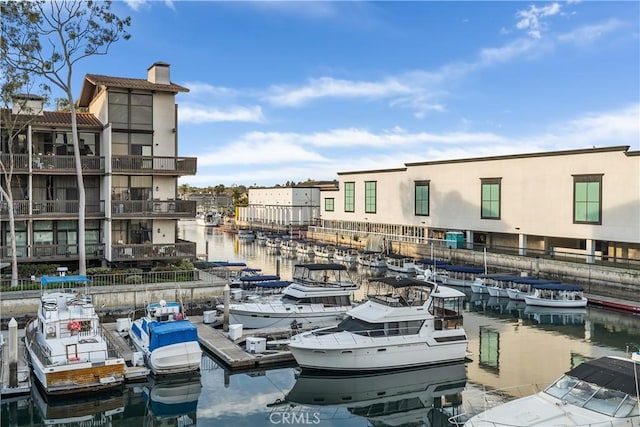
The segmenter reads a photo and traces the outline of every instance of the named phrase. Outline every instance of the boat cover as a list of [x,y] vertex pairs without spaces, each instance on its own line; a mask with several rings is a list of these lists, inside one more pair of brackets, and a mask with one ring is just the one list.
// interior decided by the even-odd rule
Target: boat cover
[[194,267],[200,269],[206,269],[224,267],[246,267],[246,263],[240,262],[216,261],[194,261]]
[[285,287],[289,286],[292,282],[284,280],[272,280],[270,281],[266,281],[258,282],[254,284],[256,287],[265,288],[272,288]]
[[47,285],[69,283],[85,283],[93,281],[86,276],[82,275],[68,275],[66,276],[43,276],[41,279],[41,285]]
[[272,281],[276,281],[280,279],[280,275],[257,275],[253,276],[243,276],[239,278],[240,281],[245,282],[251,282]]
[[435,285],[430,282],[402,276],[391,276],[387,277],[381,277],[369,278],[369,282],[377,282],[386,284],[395,288],[409,287],[418,286],[429,286],[433,287]]
[[[640,386],[639,380],[634,371],[634,360],[609,357],[602,357],[597,359],[585,362],[567,372],[566,374],[585,381],[607,388],[620,391],[635,397],[639,396],[637,391]],[[640,371],[640,364],[636,364],[635,369]]]
[[481,274],[485,272],[485,270],[483,267],[469,266],[459,265],[441,264],[435,266],[438,268],[447,271],[465,273],[477,274]]
[[177,321],[165,322],[153,322],[149,323],[150,337],[149,351],[153,351],[158,348],[184,342],[198,341],[197,327],[187,320],[175,320]]
[[584,289],[582,286],[573,284],[568,284],[553,282],[546,283],[532,284],[533,288],[542,290],[563,291],[583,291]]
[[304,268],[304,269],[317,271],[318,270],[347,270],[346,266],[341,264],[325,263],[317,263],[313,264],[296,264],[293,269],[300,269]]

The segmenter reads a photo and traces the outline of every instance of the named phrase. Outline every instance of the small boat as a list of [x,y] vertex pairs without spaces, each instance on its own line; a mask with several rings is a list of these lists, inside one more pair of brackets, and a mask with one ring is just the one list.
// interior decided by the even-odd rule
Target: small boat
[[251,268],[247,267],[240,270],[239,274],[231,281],[230,286],[232,288],[239,288],[245,290],[250,290],[254,288],[257,283],[262,282],[276,281],[281,279],[279,275],[263,274],[261,269],[255,268]]
[[386,269],[387,266],[383,252],[366,250],[359,253],[357,257],[357,263],[363,266],[376,269]]
[[196,219],[196,223],[201,226],[208,227],[217,227],[223,224],[223,218],[221,214],[217,211],[208,211],[202,213],[198,215]]
[[412,274],[416,273],[416,266],[414,260],[411,258],[400,255],[394,254],[387,254],[385,258],[385,264],[387,269],[393,271],[406,274]]
[[[75,395],[118,388],[124,384],[125,360],[114,349],[103,333],[99,317],[92,303],[92,297],[84,293],[72,293],[70,286],[87,286],[90,281],[85,275],[45,277],[41,278],[42,293],[36,317],[29,322],[25,329],[25,344],[33,374],[46,396]],[[61,286],[64,287],[48,291],[48,286]]]
[[293,239],[283,239],[280,246],[280,250],[281,254],[288,256],[292,256],[296,254],[296,248],[298,243],[297,240]]
[[192,373],[199,373],[202,354],[198,338],[197,328],[185,316],[182,309],[182,305],[178,302],[168,302],[163,299],[158,302],[147,304],[144,317],[133,320],[129,335],[133,344],[137,350],[143,353],[147,366],[154,375],[166,375]]
[[297,241],[296,250],[297,255],[304,256],[312,256],[315,254],[314,251],[314,246],[312,243],[302,240]]
[[336,246],[333,258],[334,261],[342,262],[346,264],[352,264],[356,263],[358,253],[356,249],[350,247],[342,246]]
[[314,255],[321,258],[332,258],[335,252],[335,246],[324,243],[316,243],[314,246]]
[[344,320],[335,326],[302,333],[292,336],[288,347],[301,368],[306,369],[333,371],[379,371],[462,361],[466,358],[468,340],[462,325],[462,314],[466,295],[460,291],[429,282],[403,277],[377,277],[368,280],[378,288],[368,296],[367,300],[347,312]]
[[484,279],[480,277],[476,277],[472,283],[470,285],[472,292],[478,294],[488,294],[488,292],[486,284]]
[[[332,264],[301,264],[294,266],[293,281],[279,294],[270,296],[263,299],[255,299],[229,304],[229,322],[233,324],[242,324],[245,329],[266,328],[279,328],[283,329],[296,328],[310,328],[337,324],[342,318],[345,312],[352,307],[353,293],[358,287],[354,282],[348,279],[346,267],[342,265]],[[218,305],[217,309],[221,312],[225,309],[224,305]]]
[[524,296],[525,301],[527,305],[543,306],[548,307],[576,308],[581,307],[586,307],[588,300],[583,294],[584,290],[582,286],[570,284],[558,283],[544,283],[532,285],[532,293]]
[[472,283],[474,283],[476,276],[486,273],[486,269],[483,267],[463,265],[441,264],[437,264],[435,271],[434,280],[444,285],[449,286],[470,287]]
[[252,229],[248,229],[240,228],[239,230],[238,228],[237,236],[239,241],[248,242],[252,242],[255,240],[256,236]]
[[507,283],[506,292],[509,298],[513,300],[525,301],[525,296],[531,294],[533,290],[532,286],[539,284],[557,284],[561,283],[560,281],[541,279],[536,278],[532,277],[516,277],[516,278]]
[[[462,395],[467,379],[465,363],[455,363],[428,367],[414,368],[378,373],[347,374],[329,375],[325,372],[302,371],[297,377],[294,385],[285,398],[287,404],[302,405],[306,407],[332,407],[322,413],[336,413],[339,407],[346,409],[350,414],[365,418],[371,426],[411,426],[424,425],[423,420],[448,419],[450,415],[445,415],[447,411],[454,412],[462,403]],[[448,425],[444,423],[432,423],[431,425]]]
[[464,427],[497,426],[598,426],[621,427],[640,425],[640,407],[638,391],[640,387],[638,372],[640,372],[640,353],[634,353],[631,358],[608,356],[585,362],[568,371],[543,391],[498,405],[472,417],[464,423]]
[[271,236],[266,239],[265,243],[265,247],[273,252],[277,252],[280,250],[281,244],[281,240],[279,236]]

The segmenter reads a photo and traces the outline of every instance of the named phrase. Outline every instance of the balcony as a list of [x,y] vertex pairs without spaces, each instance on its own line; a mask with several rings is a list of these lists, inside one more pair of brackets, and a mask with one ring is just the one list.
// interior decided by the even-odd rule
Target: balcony
[[185,243],[147,244],[126,244],[112,245],[111,261],[135,261],[146,260],[150,261],[172,259],[181,259],[185,258],[192,259],[196,258],[196,242],[183,242]]
[[[30,170],[29,154],[13,154],[13,164],[15,173],[28,173],[31,169],[34,174],[46,174],[67,175],[76,173],[75,162],[75,157],[67,155],[40,155],[42,154],[33,155],[31,159],[31,168]],[[104,172],[104,158],[93,156],[81,156],[81,162],[83,174],[87,175],[94,174],[100,174]],[[7,168],[11,163],[11,156],[8,154],[0,154],[0,160]]]
[[144,200],[146,201],[131,200],[125,201],[117,200],[112,202],[111,215],[115,218],[147,217],[154,218],[195,218],[197,206],[197,201],[175,200]]
[[120,173],[130,175],[149,175],[152,171],[154,175],[174,176],[195,175],[197,170],[197,158],[175,157],[141,156],[113,156],[111,163],[113,173]]
[[[28,200],[13,200],[13,207],[14,215],[16,219],[25,219],[30,217],[34,219],[43,219],[47,218],[58,219],[62,219],[67,218],[74,219],[78,217],[79,209],[79,202],[76,200],[67,201],[55,200],[46,200],[40,201],[36,200],[32,202]],[[105,212],[104,201],[91,203],[87,202],[85,206],[86,219],[104,218]],[[8,205],[7,201],[0,203],[0,218],[4,219],[8,219]],[[33,206],[30,212],[30,204]]]
[[[78,259],[78,244],[34,244],[32,245],[17,245],[16,251],[18,262],[58,262]],[[104,244],[86,244],[85,247],[87,259],[100,259],[104,257]],[[0,246],[0,261],[6,262],[10,261],[12,254],[10,246]]]

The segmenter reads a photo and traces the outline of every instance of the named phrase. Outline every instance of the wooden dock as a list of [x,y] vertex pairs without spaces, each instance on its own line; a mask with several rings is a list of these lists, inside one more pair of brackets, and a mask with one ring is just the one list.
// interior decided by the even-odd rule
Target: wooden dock
[[234,341],[229,338],[228,334],[219,329],[215,328],[210,324],[203,323],[202,316],[190,316],[189,319],[198,328],[198,334],[201,346],[223,363],[231,370],[243,370],[253,368],[260,368],[291,364],[295,361],[291,353],[287,350],[267,350],[261,353],[255,353],[247,352],[244,346],[242,346],[248,337],[256,337],[273,336],[278,331],[254,330],[256,331],[249,330],[240,338]]
[[124,359],[126,364],[125,371],[125,382],[131,382],[146,381],[150,371],[146,366],[135,366],[133,363],[133,348],[126,337],[122,336],[117,330],[117,323],[103,323],[102,325],[104,333],[108,340],[113,344]]
[[26,348],[23,341],[24,335],[24,330],[18,330],[18,355],[17,378],[17,383],[15,387],[10,387],[10,378],[8,332],[2,331],[3,337],[0,337],[2,341],[2,346],[0,346],[1,361],[0,370],[0,395],[3,401],[23,396],[30,394],[31,388],[31,381],[30,368],[27,362]]

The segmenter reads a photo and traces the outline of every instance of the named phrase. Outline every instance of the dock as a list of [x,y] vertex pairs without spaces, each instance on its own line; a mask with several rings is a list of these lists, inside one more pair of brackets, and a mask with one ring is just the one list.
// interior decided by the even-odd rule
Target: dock
[[190,316],[189,319],[197,328],[201,346],[208,352],[213,355],[226,366],[229,370],[244,370],[252,368],[258,368],[282,366],[296,362],[290,351],[282,349],[273,350],[269,349],[263,352],[257,353],[246,351],[246,347],[241,345],[250,337],[262,337],[282,335],[284,331],[278,330],[248,330],[239,338],[233,341],[229,338],[228,334],[210,324],[204,324],[202,316]]
[[125,371],[125,382],[131,382],[146,381],[150,371],[146,366],[136,366],[133,361],[133,348],[126,337],[120,334],[117,330],[116,323],[102,323],[103,331],[107,338],[122,356],[124,359],[126,364]]
[[14,398],[16,398],[30,394],[32,385],[31,381],[30,368],[27,362],[26,348],[23,340],[24,336],[24,330],[18,330],[18,355],[17,378],[17,385],[14,387],[10,387],[10,378],[8,332],[3,330],[0,339],[0,352],[1,356],[0,375],[0,395],[3,401]]

